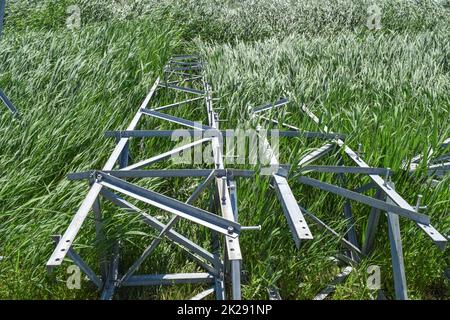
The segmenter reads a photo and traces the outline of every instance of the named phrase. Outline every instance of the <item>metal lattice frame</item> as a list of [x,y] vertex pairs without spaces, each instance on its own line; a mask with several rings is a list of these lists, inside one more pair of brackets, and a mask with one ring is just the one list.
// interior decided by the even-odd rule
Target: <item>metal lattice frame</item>
[[[345,235],[346,239],[340,239],[349,251],[345,260],[351,264],[357,264],[362,256],[369,254],[372,249],[380,216],[380,211],[385,211],[388,222],[388,232],[391,249],[391,254],[394,278],[395,293],[397,299],[408,299],[400,230],[399,216],[413,220],[420,229],[443,251],[448,240],[431,225],[429,217],[419,212],[421,195],[419,197],[415,208],[408,204],[395,190],[394,183],[390,180],[392,173],[390,169],[370,167],[361,157],[361,152],[354,152],[341,138],[335,138],[328,143],[304,156],[299,162],[297,173],[303,174],[297,179],[299,183],[318,189],[339,195],[347,200],[344,206],[344,216],[348,223],[348,231]],[[337,174],[341,180],[345,181],[344,174],[359,174],[368,175],[372,182],[354,191],[338,186],[319,181],[305,176],[306,172],[321,172]],[[372,207],[368,220],[367,228],[362,246],[358,242],[349,199]],[[310,163],[324,157],[337,148],[343,149],[345,153],[357,166],[353,167],[346,167],[342,165],[334,166],[315,166]],[[340,235],[304,208],[300,206],[304,214],[313,219],[313,222],[340,238]],[[286,100],[282,99],[277,103],[254,109],[254,115],[261,110],[268,111],[280,105],[286,105]],[[303,104],[301,111],[317,124],[321,125],[320,119]],[[300,129],[293,126],[268,117],[259,116],[266,121],[295,130]],[[315,299],[323,299],[331,292],[335,285],[331,285],[319,294]],[[362,193],[374,188],[377,190],[375,198],[363,195]],[[336,281],[342,282],[351,270],[351,268],[337,276]],[[332,134],[327,126],[323,126],[323,133]],[[445,170],[441,164],[439,170]]]
[[[440,183],[442,179],[450,170],[450,153],[448,152],[433,158],[434,150],[430,148],[426,159],[424,159],[424,155],[420,154],[413,157],[410,162],[404,161],[402,167],[403,170],[407,171],[412,174],[419,168],[421,160],[426,163],[428,175],[430,178],[430,183],[433,187]],[[446,138],[439,146],[440,149],[446,149],[450,144],[450,138]]]
[[[227,299],[226,283],[231,283],[231,299],[241,299],[241,275],[242,257],[239,241],[240,232],[244,230],[258,230],[258,227],[245,227],[238,224],[237,185],[236,177],[251,178],[256,173],[252,170],[239,170],[225,167],[223,141],[228,132],[219,129],[220,118],[213,107],[212,92],[204,74],[202,61],[195,55],[179,55],[171,58],[164,70],[164,82],[158,78],[125,131],[107,131],[105,137],[116,137],[117,145],[102,169],[69,174],[71,180],[88,180],[90,184],[89,192],[71,222],[63,236],[54,236],[56,248],[47,263],[49,269],[60,266],[67,255],[102,292],[101,299],[112,299],[116,288],[134,286],[171,285],[185,283],[209,283],[209,288],[191,298],[198,301],[215,292],[216,299]],[[281,137],[302,137],[327,140],[325,144],[306,155],[299,162],[298,167],[290,170],[301,175],[297,180],[302,184],[336,194],[347,199],[344,208],[344,217],[350,226],[344,238],[325,223],[299,204],[288,183],[289,168],[278,163],[276,155],[266,137],[262,139],[271,168],[277,168],[270,173],[270,178],[289,226],[295,244],[299,248],[302,241],[314,239],[307,220],[337,237],[347,251],[335,258],[348,264],[355,264],[372,250],[381,211],[385,211],[387,215],[396,293],[397,299],[407,299],[406,286],[400,231],[399,216],[412,220],[443,250],[448,240],[430,224],[429,217],[418,212],[420,204],[413,208],[396,192],[390,178],[392,173],[389,169],[369,167],[360,157],[360,152],[356,153],[345,144],[343,135],[330,132],[326,126],[319,132],[304,132],[293,126],[262,115],[265,112],[287,105],[288,99],[283,99],[274,104],[269,104],[249,110],[253,119],[266,121],[290,129],[278,132]],[[138,213],[146,224],[157,230],[159,234],[130,267],[122,274],[119,269],[120,242],[116,243],[112,252],[103,251],[100,263],[101,275],[97,275],[71,247],[90,211],[94,213],[98,240],[103,238],[100,197],[118,206]],[[174,130],[136,130],[143,115],[188,128],[192,137],[206,130],[214,134],[152,157],[130,164],[130,138],[170,137]],[[137,270],[156,248],[164,237],[184,250],[206,272],[194,273],[136,275]],[[186,203],[131,183],[124,179],[147,177],[204,177]],[[214,169],[183,169],[147,170],[143,168],[204,143],[211,143],[214,162]],[[212,252],[208,251],[174,230],[174,226],[182,218],[210,229],[212,233]],[[161,112],[173,108],[178,108],[204,99],[209,124],[203,125]],[[371,206],[365,240],[360,246],[354,226],[350,201],[355,201]],[[150,100],[161,90],[182,92],[195,96],[189,99],[149,109]],[[355,163],[356,167],[336,166],[317,166],[310,164],[341,149]],[[126,196],[174,214],[169,223],[165,224],[127,201]],[[371,182],[354,191],[344,188],[346,174],[360,174],[370,176]],[[337,186],[306,177],[306,172],[323,172],[337,174],[341,183]],[[213,188],[209,211],[192,206],[200,194],[209,188]],[[315,298],[322,299],[329,295],[337,283],[344,281],[353,268],[349,267],[343,269],[334,282]],[[300,110],[320,126],[320,120],[303,105]],[[276,287],[268,289],[270,299],[281,299]],[[375,198],[361,194],[373,188],[378,189]],[[225,256],[220,255],[220,235],[224,236]]]
[[[2,90],[0,87],[0,99],[11,113],[14,115],[18,116],[18,111],[15,107]],[[6,0],[0,0],[0,39],[1,39],[3,31],[4,17],[5,16]]]

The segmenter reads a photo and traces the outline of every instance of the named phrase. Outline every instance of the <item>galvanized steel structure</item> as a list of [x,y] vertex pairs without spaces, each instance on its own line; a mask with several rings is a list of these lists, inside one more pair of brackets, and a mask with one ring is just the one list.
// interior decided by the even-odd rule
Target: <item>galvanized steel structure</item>
[[[213,106],[212,90],[206,79],[203,62],[196,55],[179,55],[173,57],[165,67],[163,81],[158,78],[125,131],[111,131],[104,133],[108,137],[115,137],[118,143],[102,169],[70,174],[69,178],[73,180],[87,179],[91,185],[86,197],[63,235],[54,237],[56,248],[47,263],[47,267],[51,269],[61,265],[65,257],[70,257],[99,289],[103,299],[111,299],[118,288],[134,286],[170,285],[186,283],[204,283],[209,285],[204,291],[196,294],[192,299],[201,299],[213,293],[217,299],[241,299],[241,268],[243,259],[239,239],[240,233],[245,230],[257,230],[259,227],[246,227],[239,224],[237,193],[238,186],[236,177],[251,178],[257,173],[252,170],[239,170],[225,167],[224,138],[227,132],[219,128],[220,118]],[[349,264],[337,278],[335,284],[344,280],[360,260],[371,251],[382,211],[387,213],[396,298],[407,299],[406,283],[401,242],[399,216],[412,220],[440,249],[444,249],[448,240],[430,224],[429,217],[419,212],[420,202],[414,207],[408,204],[396,191],[390,177],[392,173],[389,169],[370,167],[361,157],[361,153],[353,151],[344,141],[343,135],[330,132],[306,106],[301,106],[300,112],[322,127],[320,132],[303,132],[298,128],[267,116],[262,116],[265,112],[286,106],[290,101],[283,99],[278,102],[249,110],[253,120],[269,122],[289,130],[279,131],[281,137],[302,137],[325,140],[323,146],[314,150],[301,159],[297,168],[290,168],[279,164],[276,155],[267,139],[263,140],[272,168],[278,168],[269,175],[295,243],[298,249],[303,241],[312,241],[314,237],[307,222],[314,224],[339,238],[346,250],[342,258]],[[157,230],[159,234],[130,267],[119,264],[120,242],[109,252],[102,252],[103,258],[100,262],[101,275],[97,275],[71,247],[91,210],[95,218],[97,238],[103,238],[102,213],[100,198],[111,202],[119,207],[138,213],[146,224]],[[163,153],[131,164],[130,145],[132,138],[155,138],[170,137],[174,130],[137,130],[142,117],[150,117],[188,128],[191,135],[208,131],[210,135]],[[348,232],[343,237],[298,202],[288,182],[289,173],[299,175],[296,181],[306,186],[338,195],[346,199],[343,215],[349,225]],[[141,265],[152,254],[163,238],[183,248],[192,260],[205,270],[200,273],[152,274],[136,274]],[[148,177],[203,177],[204,179],[185,202],[139,186],[126,180]],[[211,144],[214,162],[211,169],[186,169],[144,170],[143,168],[205,143]],[[210,229],[213,236],[212,251],[207,250],[174,230],[176,224],[181,218]],[[207,116],[207,125],[170,115],[164,111],[204,100]],[[365,238],[361,244],[355,230],[350,200],[371,206]],[[151,100],[162,90],[188,93],[194,97],[181,101],[176,101],[168,105],[151,107]],[[319,166],[310,164],[329,155],[338,153],[340,148],[356,166]],[[174,215],[166,225],[124,198],[131,198],[168,212]],[[345,176],[349,174],[367,175],[371,181],[357,190],[345,189]],[[323,172],[337,175],[342,183],[334,185],[307,177],[307,172]],[[213,188],[209,212],[193,205],[203,191],[211,190]],[[332,284],[315,298],[323,299],[334,290]],[[275,288],[269,288],[270,299],[279,299],[280,295]],[[371,189],[377,190],[375,199],[362,194]],[[221,255],[218,241],[222,235],[225,253]],[[226,288],[228,282],[232,288]]]

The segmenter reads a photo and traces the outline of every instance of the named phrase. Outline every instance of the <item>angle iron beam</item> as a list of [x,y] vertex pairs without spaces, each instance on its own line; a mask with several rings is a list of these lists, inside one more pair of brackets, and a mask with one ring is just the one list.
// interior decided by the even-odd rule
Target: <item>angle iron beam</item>
[[[406,279],[403,254],[399,217],[391,212],[387,212],[388,225],[392,264],[393,267],[394,283],[396,299],[399,300],[408,300]],[[386,200],[387,203],[393,204],[393,202],[389,197]],[[391,183],[390,188],[395,189],[394,183]]]
[[[271,176],[272,181],[276,191],[277,196],[281,204],[283,212],[287,221],[293,238],[297,248],[300,247],[301,240],[313,239],[312,234],[305,220],[286,178],[278,173],[273,173]],[[278,160],[266,136],[260,135],[263,150],[265,150],[270,163],[271,168],[279,166]]]
[[321,158],[333,150],[336,146],[336,144],[332,143],[328,143],[310,152],[301,158],[298,164],[299,167],[306,165]]
[[[290,130],[280,130],[276,133],[281,137],[296,137],[311,138],[324,139],[326,140],[339,138],[341,139],[345,139],[345,135],[339,134],[334,134],[319,132],[304,131]],[[267,133],[269,136],[271,133],[270,129]]]
[[[89,279],[90,280],[100,289],[102,288],[103,284],[102,280],[98,277],[95,273],[85,262],[72,248],[70,248],[67,254],[72,261],[84,272]],[[61,235],[53,235],[52,238],[56,245],[58,244],[61,238]]]
[[[101,170],[112,170],[116,162],[119,158],[129,139],[130,138],[121,138],[117,144],[110,157],[105,165]],[[148,110],[146,108],[156,89],[159,83],[160,79],[158,77],[154,84],[149,93],[141,105],[139,110],[143,109]],[[138,111],[127,128],[126,130],[129,131],[134,130],[136,127],[143,114],[141,111]]]
[[[241,300],[242,296],[241,291],[241,261],[237,260],[233,260],[229,263],[231,263],[232,295],[233,300]],[[235,222],[238,222],[238,208],[237,187],[236,182],[233,180],[228,181],[230,193],[230,199],[233,211],[234,219]]]
[[289,100],[285,98],[283,98],[278,101],[274,103],[269,103],[259,107],[254,108],[252,111],[253,114],[255,114],[272,109],[281,107],[289,103]]
[[[356,232],[354,219],[352,214],[351,205],[349,200],[347,200],[344,204],[344,214],[346,221],[347,219],[348,226],[347,224],[348,228],[346,235],[350,243],[359,248],[358,238]],[[350,252],[352,259],[358,262],[359,262],[359,256],[354,254],[353,252]]]
[[159,86],[162,87],[172,89],[179,91],[196,94],[200,95],[204,95],[205,94],[204,91],[199,90],[187,87],[183,87],[167,83],[160,83]]
[[384,168],[366,168],[358,167],[336,166],[327,166],[313,165],[310,165],[299,168],[299,172],[308,172],[312,171],[313,172],[329,173],[352,174],[365,174],[392,175],[392,171]]
[[201,66],[192,66],[190,67],[181,67],[169,68],[168,67],[167,72],[188,71],[199,71],[201,70]]
[[450,153],[447,153],[435,158],[430,162],[433,164],[437,164],[447,161],[447,163],[450,159]]
[[299,248],[302,240],[308,240],[313,239],[312,234],[300,208],[289,186],[286,178],[276,174],[275,173],[272,177],[277,195],[282,206],[283,211],[291,231],[295,243],[298,249]]
[[346,189],[310,178],[302,176],[297,179],[301,183],[333,193],[348,199],[356,201],[379,209],[385,211],[389,211],[415,221],[425,224],[429,224],[429,217],[425,215],[417,213],[416,211],[405,209],[396,205],[388,204],[384,202]]
[[210,127],[205,125],[181,118],[159,112],[144,108],[140,108],[142,113],[159,119],[164,120],[181,125],[195,129],[200,130],[212,130],[214,129]]
[[[220,203],[220,210],[224,219],[234,222],[234,216],[231,204],[230,196],[228,188],[223,188],[223,178],[216,178],[216,188],[220,199],[224,199]],[[219,130],[218,116],[213,110],[211,92],[208,83],[204,81],[206,96],[205,102],[208,115],[208,122],[211,128]],[[227,256],[230,261],[235,260],[242,260],[242,256],[238,237],[237,239],[227,236],[226,241]],[[225,169],[224,164],[222,146],[219,137],[212,137],[212,147],[214,162],[216,169]]]
[[96,182],[92,186],[82,204],[73,218],[70,224],[61,239],[58,243],[56,247],[51,256],[47,262],[47,267],[50,271],[54,267],[61,265],[62,262],[69,250],[84,221],[97,198],[103,186]]
[[[200,75],[193,75],[192,77],[180,79],[168,81],[164,82],[164,84],[175,85],[177,85],[181,83],[194,81],[197,80],[202,79],[202,76]],[[161,85],[160,88],[162,87]]]
[[155,111],[159,111],[164,110],[175,107],[185,104],[186,104],[197,101],[205,98],[203,97],[205,96],[200,96],[202,97],[198,97],[182,101],[181,101],[167,105],[154,108]]
[[[203,136],[201,130],[181,129],[175,130],[143,130],[121,131],[105,131],[104,136],[108,138],[120,138],[124,137],[131,138],[152,138],[157,137],[161,138],[176,137],[180,134],[183,134],[183,137],[188,135],[195,138]],[[224,131],[217,131],[208,132],[208,137],[218,136],[233,136],[233,135]]]
[[130,277],[127,281],[122,284],[124,286],[143,286],[166,285],[189,284],[200,283],[207,283],[212,284],[214,280],[214,276],[208,273],[179,273],[175,274],[160,274],[138,275]]
[[259,114],[259,118],[264,120],[265,121],[270,122],[274,124],[288,128],[293,130],[300,131],[300,129],[296,127],[286,123],[281,123],[278,121],[274,119],[270,118],[260,115]]
[[236,238],[239,235],[241,226],[237,223],[220,217],[204,210],[184,203],[180,201],[147,189],[137,186],[115,177],[98,172],[101,177],[100,184],[108,188],[119,192],[151,205],[180,216],[196,223],[224,234],[232,238]]
[[[151,178],[172,177],[176,178],[191,177],[206,177],[214,170],[217,177],[221,177],[228,176],[248,178],[256,175],[254,170],[229,169],[223,170],[207,169],[164,169],[160,170],[156,169],[157,170],[118,170],[102,171],[105,173],[120,178]],[[67,178],[72,181],[88,179],[91,179],[96,170],[92,170],[90,171],[71,173],[67,174]]]

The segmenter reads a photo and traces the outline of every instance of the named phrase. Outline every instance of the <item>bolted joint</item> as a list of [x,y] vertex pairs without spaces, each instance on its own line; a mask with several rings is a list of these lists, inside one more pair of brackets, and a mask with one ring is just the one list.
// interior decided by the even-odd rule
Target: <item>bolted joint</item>
[[384,181],[384,185],[387,187],[389,187],[389,183],[391,182],[391,168],[388,167],[386,173]]
[[222,199],[222,204],[226,204],[226,193],[227,189],[226,191],[227,185],[227,177],[225,176],[223,177],[222,178],[222,196],[221,201]]

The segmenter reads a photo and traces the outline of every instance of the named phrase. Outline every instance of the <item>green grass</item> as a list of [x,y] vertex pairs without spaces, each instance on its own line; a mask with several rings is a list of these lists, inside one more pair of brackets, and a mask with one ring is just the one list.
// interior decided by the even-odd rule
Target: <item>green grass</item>
[[[229,129],[248,118],[247,108],[288,96],[292,101],[283,117],[286,121],[305,130],[319,129],[298,111],[303,102],[335,131],[349,135],[347,141],[353,149],[362,142],[365,161],[374,166],[392,167],[396,189],[413,205],[418,194],[423,194],[433,225],[443,233],[450,233],[448,175],[436,189],[424,184],[426,173],[423,168],[412,178],[399,170],[403,160],[436,146],[450,135],[449,116],[450,101],[448,4],[443,2],[386,0],[376,2],[383,10],[382,29],[374,33],[366,29],[368,1],[228,1],[220,6],[214,0],[190,1],[127,1],[132,6],[119,8],[110,1],[62,1],[46,0],[30,6],[20,0],[9,4],[5,36],[0,43],[0,85],[22,113],[22,120],[14,120],[4,111],[0,115],[0,252],[5,258],[0,263],[0,299],[86,299],[99,297],[96,290],[85,280],[81,290],[68,290],[65,285],[67,261],[52,277],[46,274],[45,263],[54,248],[49,236],[63,232],[86,194],[87,183],[66,181],[66,173],[102,167],[112,150],[115,141],[103,138],[103,131],[125,128],[171,54],[197,51],[208,61],[208,77],[218,101],[215,106],[226,107]],[[248,281],[242,286],[245,299],[266,299],[268,286],[276,285],[284,299],[310,299],[331,280],[337,269],[328,258],[341,249],[339,241],[313,226],[314,241],[303,243],[300,250],[296,249],[280,206],[265,177],[257,177],[252,181],[238,180],[240,224],[245,225],[262,225],[262,231],[242,233],[241,244]],[[448,262],[448,249],[441,253],[412,222],[401,219],[406,272],[410,297],[414,299],[449,299],[448,281],[441,275]],[[383,218],[374,253],[363,261],[333,295],[333,299],[370,299],[374,293],[366,288],[367,267],[374,263],[381,267],[383,288],[389,297],[394,296],[386,222]],[[108,239],[122,238],[123,264],[128,265],[156,234],[128,213],[116,209],[104,202]],[[341,233],[345,232],[341,199],[300,186],[291,178],[291,184],[299,202]],[[199,269],[180,251],[165,244],[144,264],[142,272],[191,272]],[[187,298],[200,290],[199,285],[145,289],[120,290],[118,298],[168,299]],[[199,179],[153,179],[140,184],[181,199],[188,197]],[[97,261],[93,219],[90,215],[73,247],[93,266]],[[303,139],[282,140],[281,163],[294,163],[315,144]],[[138,158],[168,150],[175,143],[155,141],[132,143],[132,152]],[[176,228],[207,248],[211,237],[206,230],[184,221]],[[76,3],[81,7],[83,28],[72,32],[65,28],[67,6]],[[206,119],[203,103],[175,111],[175,115],[191,119]],[[362,239],[369,208],[356,205],[354,211],[358,236]],[[184,95],[157,95],[155,105],[168,103]],[[144,120],[142,128],[170,128],[158,122]],[[348,187],[355,187],[369,180],[352,177]],[[206,195],[195,204],[207,210],[209,201]],[[312,176],[328,182],[337,182],[329,175]],[[160,163],[156,168],[175,167],[169,163]],[[148,206],[148,214],[163,215]],[[337,159],[331,158],[326,163],[335,164]]]

